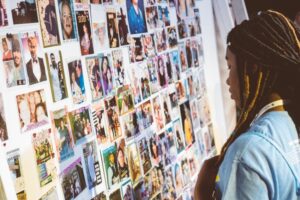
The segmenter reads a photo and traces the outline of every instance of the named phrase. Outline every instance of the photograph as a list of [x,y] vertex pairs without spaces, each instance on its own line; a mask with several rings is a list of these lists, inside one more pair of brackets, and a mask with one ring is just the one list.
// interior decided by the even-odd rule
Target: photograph
[[171,122],[171,103],[169,97],[168,90],[164,90],[161,94],[162,102],[163,110],[165,125],[166,125]]
[[176,197],[176,192],[174,180],[172,172],[172,168],[170,166],[165,172],[164,180],[165,179],[162,189],[162,199],[165,200],[175,200],[177,196]]
[[186,50],[184,43],[179,43],[178,47],[179,55],[180,62],[181,68],[181,72],[185,72],[188,68],[188,63],[187,59]]
[[86,57],[86,64],[88,75],[92,97],[92,101],[96,101],[102,98],[104,95],[102,80],[102,74],[100,68],[100,60],[99,56],[94,56],[90,57]]
[[177,154],[176,142],[176,138],[175,129],[174,131],[173,126],[171,126],[166,129],[166,137],[168,142],[170,158],[171,162],[174,162],[176,160]]
[[92,37],[91,30],[91,22],[89,14],[89,10],[79,10],[81,11],[76,11],[77,28],[78,30],[79,40],[81,52],[81,55],[86,55],[93,54],[94,52]]
[[148,6],[150,7],[146,7],[146,21],[148,29],[151,30],[158,28],[158,15],[157,6]]
[[23,167],[23,163],[20,162],[22,161],[20,158],[20,149],[14,149],[8,152],[7,153],[7,161],[10,172],[10,176],[14,185],[15,192],[16,192],[17,199],[27,199],[26,197],[25,184]]
[[134,195],[135,199],[142,200],[148,200],[149,198],[148,190],[147,190],[144,179],[141,179],[141,181],[137,183],[136,184],[134,187]]
[[179,163],[175,163],[172,167],[173,176],[175,185],[176,191],[177,196],[179,196],[179,195],[182,191],[184,186],[183,183],[183,176],[180,164]]
[[20,123],[21,131],[22,133],[30,131],[37,128],[45,125],[49,123],[49,121],[47,107],[45,99],[45,92],[42,88],[41,90],[32,91],[27,93],[17,95],[16,98],[17,105]]
[[103,101],[101,101],[91,105],[92,121],[93,121],[94,131],[95,129],[98,144],[104,144],[109,141],[108,138],[106,126],[106,121],[105,116],[106,116],[105,112],[104,105]]
[[155,166],[156,166],[160,165],[163,160],[162,159],[162,147],[161,145],[159,136],[155,133],[153,133],[149,140],[150,151],[151,155],[151,160],[153,168]]
[[173,81],[178,81],[180,79],[181,67],[180,62],[178,49],[175,50],[170,52],[169,55],[171,59],[172,70],[173,74]]
[[106,195],[104,192],[102,192],[98,194],[91,199],[92,200],[107,200]]
[[143,137],[138,143],[139,152],[142,164],[143,173],[144,175],[147,174],[152,167],[150,155],[149,148],[149,144],[145,137]]
[[140,37],[132,37],[130,42],[129,49],[130,63],[139,62],[143,61],[145,59],[143,49],[142,42],[142,38]]
[[75,60],[74,60],[67,63],[68,67],[70,83],[72,98],[74,104],[79,104],[85,101],[86,99],[85,88],[83,72],[81,60],[79,59]]
[[144,6],[144,1],[142,0],[126,0],[126,5],[127,9],[128,21],[131,35],[132,34],[144,33],[147,32],[147,28],[146,24]]
[[10,8],[11,8],[11,14],[13,22],[13,24],[18,24],[33,23],[37,23],[38,21],[36,4],[36,0],[29,0],[31,1],[25,0],[8,0],[7,3],[8,3]]
[[195,18],[194,18],[196,26],[195,25],[196,29],[196,34],[201,34],[202,30],[201,32],[202,29],[201,28],[200,11],[199,8],[194,8],[194,12]]
[[196,36],[197,33],[196,30],[197,32],[196,27],[196,22],[194,17],[192,18],[190,18],[186,19],[186,23],[188,28],[188,35],[189,37],[193,37]]
[[67,90],[65,74],[64,69],[62,56],[61,51],[52,51],[45,54],[47,65],[51,90],[53,102],[57,102],[64,99],[68,97]]
[[126,114],[120,117],[120,119],[122,127],[122,132],[125,136],[127,140],[128,140],[135,136],[139,135],[141,131],[138,122],[138,117],[135,111],[132,112],[127,114]]
[[194,100],[190,100],[191,116],[193,125],[193,129],[195,130],[199,128],[200,128],[200,117],[198,107],[197,103],[198,105],[199,101],[196,100],[198,99],[192,99]]
[[63,41],[68,41],[77,39],[77,30],[75,17],[74,10],[73,1],[71,0],[58,0],[59,11],[60,15],[60,19],[61,29]]
[[195,142],[195,137],[192,124],[191,113],[189,102],[190,101],[186,101],[186,102],[181,104],[179,107],[180,107],[180,111],[182,123],[182,125],[185,137],[185,142],[186,146],[188,146]]
[[137,147],[135,142],[132,142],[126,146],[127,150],[128,162],[130,177],[133,185],[134,185],[138,182],[141,177],[142,179],[141,169],[140,160],[140,156],[139,158]]
[[85,106],[87,107],[82,107],[73,111],[70,111],[68,114],[69,119],[72,130],[74,141],[74,142],[76,145],[86,139],[84,137],[92,134],[92,128],[90,119],[89,106]]
[[170,18],[168,6],[159,6],[157,7],[158,11],[158,28],[162,28],[165,27],[170,26]]
[[156,0],[146,0],[146,5],[151,6],[151,5],[155,5],[156,4]]
[[162,164],[166,167],[171,164],[171,158],[169,142],[167,137],[166,132],[163,132],[159,134],[159,138],[160,138],[159,140],[161,148],[161,154]]
[[88,189],[90,190],[94,188],[96,186],[102,183],[103,179],[102,181],[103,178],[101,174],[100,164],[99,162],[96,144],[94,140],[93,141],[86,143],[82,145],[83,157],[85,165],[87,181]]
[[120,42],[119,37],[120,37],[119,33],[119,29],[118,22],[117,13],[115,9],[113,8],[108,8],[106,11],[107,25],[108,35],[108,39],[110,48],[115,48],[120,46]]
[[52,134],[51,129],[46,129],[33,134],[32,137],[32,143],[35,155],[36,164],[37,166],[37,172],[38,174],[40,187],[42,187],[52,182],[56,179],[57,174],[57,170],[55,166],[54,154],[51,136]]
[[120,6],[120,10],[121,11],[117,12],[118,26],[119,36],[120,42],[120,46],[127,45],[129,44],[129,33],[127,21],[126,10],[125,6],[121,7]]
[[167,68],[166,64],[164,60],[164,56],[162,55],[156,57],[157,60],[157,64],[156,64],[158,76],[159,84],[162,88],[167,87],[168,83],[168,77]]
[[117,150],[115,145],[111,145],[111,146],[107,148],[102,151],[103,161],[107,180],[107,189],[109,190],[118,184],[120,180],[119,178],[119,175],[117,161]]
[[176,48],[178,43],[177,37],[177,33],[176,28],[175,26],[171,26],[167,28],[168,38],[169,48]]
[[[202,134],[203,130],[201,129],[199,129],[195,132],[197,144],[196,142],[195,146],[196,144],[195,152],[197,152],[198,157],[196,158],[200,160],[199,165],[203,161],[205,156],[206,156],[206,152],[203,138]],[[204,130],[205,132],[205,129]]]
[[139,106],[136,109],[137,116],[139,128],[141,131],[145,130],[149,128],[153,125],[154,121],[153,116],[153,112],[152,105],[150,100],[147,101],[143,103]]
[[205,128],[202,132],[202,135],[204,143],[206,155],[209,155],[214,149],[215,145],[213,133],[213,127],[211,123],[206,130]]
[[167,79],[168,83],[169,84],[173,83],[173,70],[172,66],[170,53],[164,53],[162,56],[164,60],[166,68],[167,75]]
[[211,116],[210,111],[208,99],[207,95],[204,95],[198,102],[198,110],[199,114],[200,122],[201,127],[203,127],[207,125],[208,125],[208,124],[211,120]]
[[196,96],[196,89],[194,83],[193,76],[194,78],[193,74],[194,70],[191,71],[187,72],[189,73],[186,73],[187,78],[186,76],[187,80],[186,78],[187,82],[187,88],[188,98],[191,100],[195,98]]
[[130,112],[134,110],[133,93],[132,89],[129,84],[121,87],[120,86],[117,90],[117,95],[116,95],[118,107],[118,112],[120,116],[125,114],[126,113]]
[[186,91],[184,83],[185,80],[183,79],[180,80],[175,83],[175,85],[176,91],[178,103],[180,103],[186,101],[187,97]]
[[4,76],[6,84],[7,87],[11,87],[20,85],[24,85],[26,84],[25,73],[25,67],[23,62],[24,58],[21,52],[22,52],[18,34],[8,34],[5,36],[0,36],[1,43],[0,48],[0,52],[2,52],[2,56],[4,71]]
[[116,152],[117,159],[117,166],[118,164],[119,175],[120,181],[122,181],[127,178],[129,177],[128,161],[127,156],[125,149],[126,145],[125,143],[125,139],[123,138],[119,140],[120,141],[116,144],[117,146],[117,154]]
[[192,39],[191,42],[191,48],[192,54],[193,64],[195,67],[199,67],[201,63],[201,67],[202,66],[203,60],[203,55],[200,55],[200,54],[199,50],[198,45],[200,45],[198,40]]
[[71,128],[67,112],[68,114],[66,106],[64,109],[62,109],[51,112],[52,128],[52,130],[54,134],[54,138],[56,145],[56,152],[57,152],[56,156],[58,157],[58,161],[61,163],[66,160],[70,158],[74,155],[74,142]]
[[26,65],[27,76],[29,81],[29,85],[35,84],[47,80],[46,70],[45,68],[43,56],[42,49],[40,45],[38,32],[28,32],[22,34],[21,39],[23,48],[23,52],[24,58]]
[[4,109],[3,96],[1,92],[0,94],[0,143],[1,141],[3,142],[7,140],[8,138],[8,133],[7,129],[5,113]]
[[42,39],[44,48],[59,45],[60,43],[60,38],[58,28],[58,15],[56,12],[56,5],[54,0],[47,0],[41,1],[37,0],[37,4],[39,20],[39,24],[40,26]]
[[93,22],[92,25],[93,33],[93,37],[94,51],[97,52],[102,51],[109,48],[108,43],[107,29],[106,22],[102,22],[98,23]]
[[147,63],[145,62],[141,62],[143,63],[138,63],[136,67],[137,68],[139,69],[138,72],[140,83],[141,88],[141,92],[143,100],[147,99],[151,95],[150,84],[150,80],[149,73],[147,67]]
[[187,39],[185,42],[185,51],[187,63],[187,68],[189,68],[193,67],[193,61],[191,48],[190,39]]
[[163,112],[161,103],[161,99],[160,95],[158,95],[152,99],[152,100],[153,109],[154,121],[156,125],[156,132],[158,132],[163,128],[164,128],[165,123],[164,120]]
[[105,98],[104,104],[105,102],[105,109],[107,117],[108,124],[105,126],[108,128],[108,132],[110,136],[111,142],[114,141],[122,135],[119,118],[116,98],[113,96],[106,99]]
[[185,154],[181,161],[181,167],[182,171],[183,183],[184,186],[188,186],[186,185],[191,181],[191,177],[190,172],[188,161],[186,157],[186,156]]
[[156,64],[157,66],[157,57],[152,57],[154,58],[148,58],[146,62],[147,62],[147,66],[149,75],[150,86],[150,90],[152,93],[153,94],[159,91],[160,89],[160,84],[158,78],[157,69]]
[[183,39],[188,37],[188,29],[187,24],[185,20],[182,20],[178,22],[177,27],[179,39]]
[[79,158],[72,163],[61,172],[60,176],[60,180],[64,197],[67,200],[71,200],[75,198],[79,195],[86,189],[86,185],[81,158],[80,156]]
[[100,59],[100,68],[102,79],[102,84],[104,92],[104,96],[105,94],[106,96],[112,93],[114,88],[114,84],[113,79],[114,75],[113,72],[113,68],[111,58],[111,54],[101,54],[99,55]]
[[7,7],[7,3],[6,1],[8,0],[0,0],[0,27],[4,27],[8,25],[8,18]]
[[55,186],[53,187],[47,192],[42,196],[38,199],[40,200],[57,200],[58,198],[57,189]]
[[130,180],[127,180],[129,181],[123,183],[121,187],[122,195],[123,200],[132,200],[136,199],[134,197],[134,193],[132,185]]
[[176,120],[173,123],[173,128],[176,138],[176,144],[177,152],[178,154],[182,152],[183,152],[184,148],[185,150],[184,134],[181,123],[180,118]]
[[165,29],[158,29],[155,33],[156,49],[157,53],[160,53],[168,49],[167,38],[166,32]]
[[142,101],[141,90],[140,82],[139,77],[140,74],[144,72],[142,70],[141,68],[137,68],[136,65],[132,65],[128,68],[129,74],[129,81],[133,90],[134,102],[135,105],[141,102]]
[[116,85],[114,86],[119,87],[124,85],[128,82],[127,77],[127,76],[124,64],[124,59],[123,50],[121,49],[117,49],[112,51],[112,59],[114,70],[114,81]]
[[152,57],[156,55],[156,52],[154,40],[154,34],[150,33],[152,34],[148,34],[142,35],[142,43],[143,47],[144,55],[146,58]]
[[196,152],[197,147],[198,146],[194,145],[192,147],[188,149],[187,154],[187,159],[189,167],[190,175],[191,178],[190,179],[192,180],[196,178],[198,174],[198,168],[200,163],[201,163],[200,159],[199,161],[197,157],[198,155],[196,154],[197,150]]

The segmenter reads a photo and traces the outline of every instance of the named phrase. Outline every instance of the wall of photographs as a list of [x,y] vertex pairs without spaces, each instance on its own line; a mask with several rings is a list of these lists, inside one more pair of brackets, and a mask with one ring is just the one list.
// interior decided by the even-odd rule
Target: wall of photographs
[[0,158],[0,176],[0,197],[10,199],[13,192],[17,199],[150,199],[191,199],[195,181],[203,160],[215,153],[215,143],[220,143],[221,131],[224,122],[221,103],[216,57],[212,9],[210,0],[105,0],[101,1],[75,0],[0,0],[0,54],[2,58],[0,62],[0,138],[2,142]]

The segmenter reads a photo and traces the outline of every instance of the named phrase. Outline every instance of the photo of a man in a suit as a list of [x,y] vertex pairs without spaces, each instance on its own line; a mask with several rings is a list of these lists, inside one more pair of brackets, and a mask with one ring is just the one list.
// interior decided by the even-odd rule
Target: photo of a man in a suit
[[29,61],[27,61],[26,65],[27,73],[30,85],[40,82],[44,81],[47,79],[46,76],[44,63],[43,58],[41,58],[37,56],[37,52],[38,42],[36,37],[30,36],[29,36],[27,40],[28,46],[30,53],[31,57]]

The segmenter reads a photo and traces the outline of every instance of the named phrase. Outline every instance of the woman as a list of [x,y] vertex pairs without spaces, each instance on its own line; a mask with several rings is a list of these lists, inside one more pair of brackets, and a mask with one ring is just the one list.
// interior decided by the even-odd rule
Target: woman
[[83,32],[83,34],[80,42],[81,50],[82,55],[85,55],[93,53],[92,40],[91,42],[90,34],[88,29],[88,25],[85,23],[84,23],[82,28]]
[[[299,140],[296,129],[299,125],[299,110],[298,103],[300,98],[298,89],[300,85],[299,77],[300,61],[300,45],[299,41],[300,35],[296,30],[292,22],[280,13],[273,11],[266,11],[248,21],[245,21],[233,29],[228,36],[227,61],[230,72],[227,82],[230,86],[231,97],[236,103],[239,113],[239,119],[233,133],[225,144],[217,161],[218,170],[214,165],[216,158],[204,163],[197,182],[195,197],[203,192],[211,189],[207,180],[201,179],[204,173],[216,182],[214,186],[217,199],[299,199],[300,162],[291,162],[286,156],[290,157],[291,152],[296,152],[298,147],[292,143]],[[216,177],[213,170],[202,170],[208,167],[212,167],[218,172]],[[206,186],[200,185],[205,181]]]
[[84,98],[83,94],[82,94],[81,90],[76,81],[76,76],[75,71],[72,71],[71,74],[71,88],[73,100],[74,103],[79,103],[83,102]]
[[123,178],[129,177],[128,164],[127,166],[125,155],[123,150],[120,146],[118,149],[117,155],[117,159],[119,172],[120,179],[125,179]]
[[159,82],[161,87],[165,87],[167,83],[166,79],[165,68],[164,63],[162,57],[158,57],[158,74]]

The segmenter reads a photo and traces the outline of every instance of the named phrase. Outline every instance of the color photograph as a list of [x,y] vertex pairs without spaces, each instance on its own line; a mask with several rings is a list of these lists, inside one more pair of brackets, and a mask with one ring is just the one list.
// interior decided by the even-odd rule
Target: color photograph
[[73,2],[72,0],[58,0],[59,9],[60,17],[61,30],[62,34],[63,41],[68,41],[72,40],[77,39],[77,29],[76,24],[74,11]]
[[38,21],[37,13],[36,2],[35,0],[10,0],[6,2],[9,3],[9,7],[11,8],[11,15],[13,20],[13,24],[18,24],[33,23],[37,23]]
[[81,11],[76,11],[76,17],[78,33],[79,37],[79,41],[80,45],[81,55],[86,55],[93,54],[94,52],[94,50],[92,38],[91,25],[89,13],[89,10],[79,10]]

